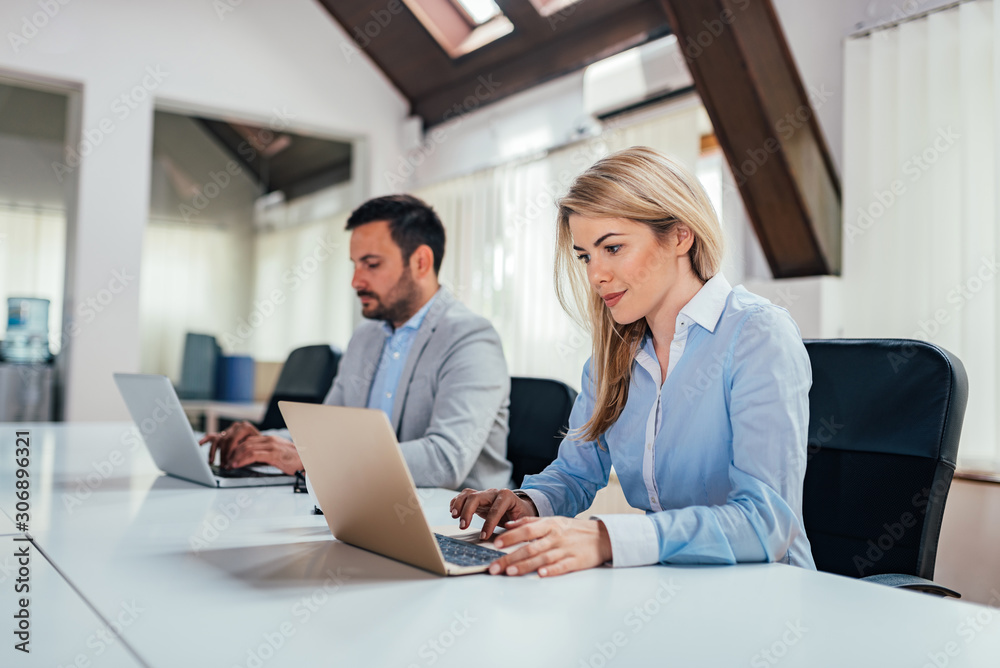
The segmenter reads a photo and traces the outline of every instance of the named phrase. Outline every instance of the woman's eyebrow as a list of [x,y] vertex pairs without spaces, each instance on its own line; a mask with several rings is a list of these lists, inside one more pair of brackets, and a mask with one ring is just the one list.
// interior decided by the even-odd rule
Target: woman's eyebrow
[[[610,237],[615,236],[622,236],[623,233],[610,232],[602,236],[595,241],[593,245],[596,248],[604,241]],[[573,248],[575,250],[582,251],[586,249],[584,249],[578,246],[574,245]]]

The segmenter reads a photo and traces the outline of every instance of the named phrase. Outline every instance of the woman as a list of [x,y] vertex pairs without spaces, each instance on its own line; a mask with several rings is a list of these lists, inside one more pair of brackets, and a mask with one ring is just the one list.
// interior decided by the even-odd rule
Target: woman
[[[497,547],[532,541],[490,565],[490,573],[555,575],[601,565],[634,566],[658,563],[732,563],[777,561],[815,569],[802,521],[801,500],[806,461],[810,364],[797,327],[786,311],[740,287],[732,288],[721,274],[722,234],[710,202],[695,178],[677,163],[648,148],[636,147],[607,156],[579,177],[559,203],[556,270],[557,292],[564,309],[574,300],[593,329],[593,353],[583,370],[582,387],[556,460],[540,474],[526,477],[520,490],[465,490],[451,501],[452,514],[465,529],[475,513],[485,517],[483,536],[491,535],[498,524],[507,529],[496,541]],[[646,515],[603,515],[589,520],[571,519],[589,507],[597,491],[606,485],[613,464],[630,506],[646,511]]]

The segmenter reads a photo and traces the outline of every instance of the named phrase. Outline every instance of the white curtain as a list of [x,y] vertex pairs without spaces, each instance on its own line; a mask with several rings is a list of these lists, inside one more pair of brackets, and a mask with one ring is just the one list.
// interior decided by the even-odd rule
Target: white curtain
[[998,298],[998,175],[997,171],[1000,75],[999,33],[992,0],[977,0],[849,40],[846,46],[843,294],[845,335],[927,339],[961,357],[969,375],[970,397],[962,437],[959,466],[1000,469],[997,399],[1000,364],[997,354],[1000,312]]
[[283,362],[292,349],[306,344],[331,343],[344,348],[352,330],[354,301],[350,286],[351,272],[346,234],[343,230],[346,213],[324,221],[272,231],[251,232],[250,227],[171,223],[153,220],[147,227],[143,253],[140,305],[142,351],[141,360],[143,372],[165,374],[178,381],[186,332],[214,334],[225,354],[249,354],[259,361]]
[[[151,220],[145,230],[140,280],[140,314],[141,368],[143,372],[163,374],[178,382],[186,332],[213,334],[218,337],[236,330],[240,317],[245,317],[252,278],[252,260],[248,234],[235,228],[205,224],[190,224]],[[243,353],[245,349],[223,347],[226,353]]]
[[52,210],[12,208],[0,204],[0,306],[6,323],[7,297],[32,297],[50,300],[49,317],[49,332],[50,350],[54,354],[60,351],[62,340],[61,331],[66,250],[65,246],[66,224],[64,213]]
[[561,308],[554,294],[553,273],[555,238],[555,201],[568,187],[574,178],[599,158],[615,150],[635,145],[648,145],[673,156],[695,171],[700,149],[699,114],[702,108],[696,105],[654,119],[610,129],[600,137],[557,150],[537,159],[507,164],[420,189],[414,193],[436,208],[449,234],[441,279],[467,306],[491,320],[501,336],[511,375],[557,378],[579,389],[582,366],[590,354],[590,335],[577,327]]
[[305,345],[324,343],[332,344],[344,349],[352,334],[357,300],[350,285],[353,271],[349,256],[349,234],[343,230],[349,213],[344,212],[322,221],[256,234],[254,239],[255,257],[254,301],[251,312],[261,314],[246,324],[255,327],[250,351],[257,360],[284,361],[292,349]]

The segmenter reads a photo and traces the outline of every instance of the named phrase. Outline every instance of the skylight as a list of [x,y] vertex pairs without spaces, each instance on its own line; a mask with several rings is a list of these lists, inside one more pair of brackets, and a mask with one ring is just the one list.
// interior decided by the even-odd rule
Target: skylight
[[559,12],[570,13],[576,9],[573,6],[581,0],[530,0],[531,3],[542,17],[548,17]]
[[488,21],[502,12],[494,0],[453,0],[457,4],[466,12],[473,21],[475,25],[480,25]]
[[405,4],[444,50],[452,58],[459,58],[485,46],[513,32],[513,24],[502,12],[494,0],[402,0]]

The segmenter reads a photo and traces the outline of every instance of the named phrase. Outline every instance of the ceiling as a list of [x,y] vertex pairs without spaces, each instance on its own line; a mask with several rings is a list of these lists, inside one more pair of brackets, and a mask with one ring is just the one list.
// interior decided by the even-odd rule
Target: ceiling
[[495,0],[514,27],[511,33],[454,60],[401,0],[396,0],[395,15],[388,12],[385,0],[361,0],[349,3],[335,0],[318,0],[354,39],[358,47],[367,54],[411,103],[411,113],[422,118],[426,127],[435,125],[458,113],[481,107],[541,83],[582,68],[606,57],[670,33],[665,12],[659,0],[583,0],[547,17],[542,16],[530,0]]
[[247,170],[260,185],[262,195],[281,190],[286,201],[350,180],[351,175],[352,147],[350,143],[330,140],[281,131],[234,121],[223,121],[205,118],[195,118],[201,127],[220,144],[239,165]]
[[246,225],[250,222],[255,201],[261,196],[280,191],[284,202],[350,180],[352,147],[347,143],[277,131],[232,120],[227,121],[156,111],[154,120],[150,210],[152,216],[161,219],[182,219],[186,222]]

